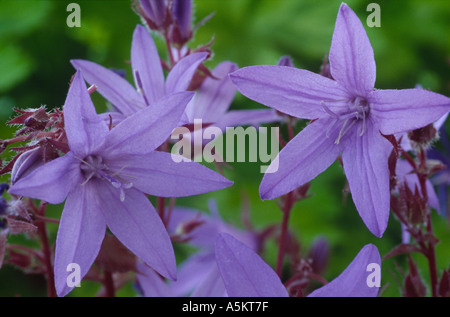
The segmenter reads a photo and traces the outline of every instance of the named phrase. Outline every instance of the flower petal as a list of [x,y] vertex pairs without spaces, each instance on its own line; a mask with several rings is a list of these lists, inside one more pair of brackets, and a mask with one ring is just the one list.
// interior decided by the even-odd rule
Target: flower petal
[[331,73],[334,79],[349,90],[350,93],[358,95],[362,97],[374,88],[376,76],[376,67],[373,50],[363,26],[361,22],[354,12],[344,3],[340,7],[337,18],[329,55]]
[[176,279],[176,266],[174,253],[171,241],[165,227],[156,211],[146,196],[141,192],[133,188],[125,190],[125,201],[121,201],[119,191],[112,186],[105,183],[97,188],[98,197],[97,198],[107,224],[112,233],[132,252],[143,261],[156,271],[165,277],[173,280]]
[[73,263],[79,265],[81,279],[85,276],[96,259],[105,235],[106,227],[105,221],[103,216],[99,209],[98,201],[96,195],[96,184],[92,181],[76,187],[68,196],[61,218],[57,234],[54,272],[55,270],[55,287],[59,296],[64,296],[74,288],[67,283],[74,268],[69,268]]
[[281,196],[310,181],[329,167],[336,159],[342,150],[342,143],[338,144],[334,143],[338,134],[338,129],[337,125],[332,127],[329,132],[329,136],[326,135],[330,121],[325,119],[320,119],[311,123],[305,128],[283,148],[276,159],[271,164],[267,170],[273,173],[265,173],[260,186],[260,194],[262,199],[269,200]]
[[231,297],[288,297],[287,290],[271,267],[266,263],[251,249],[228,234],[220,234],[216,240],[216,254],[217,264],[224,282],[227,293]]
[[94,106],[87,91],[86,85],[80,72],[77,72],[70,87],[64,106],[64,124],[70,149],[77,155],[83,158],[88,154],[97,149],[99,145],[103,142],[104,138],[108,131],[108,128],[103,120],[97,114]]
[[[231,74],[230,78],[240,92],[247,97],[260,103],[292,116],[307,119],[314,119],[323,117],[328,115],[323,106],[323,101],[337,101],[349,98],[347,92],[335,81],[325,77],[308,71],[286,66],[265,65],[261,66],[252,66],[243,68]],[[332,111],[339,112],[345,104],[338,102],[327,102],[326,105]]]
[[377,124],[383,134],[392,134],[404,132],[415,129],[421,128],[439,119],[450,111],[450,98],[424,89],[405,89],[403,90],[377,90],[371,93],[369,100],[371,108],[371,115],[377,122]]
[[[390,142],[385,139],[375,128],[373,124],[370,120],[366,120],[365,133],[361,137],[359,133],[354,133],[347,139],[342,157],[345,171],[354,203],[362,219],[370,231],[376,236],[381,237],[386,229],[389,216],[390,204],[389,175],[388,162],[388,158],[393,148]],[[360,127],[355,126],[355,131],[360,131]]]
[[159,274],[158,274],[152,269],[143,263],[141,262],[137,262],[138,273],[136,274],[140,288],[141,288],[145,297],[175,297],[169,286]]
[[159,146],[170,137],[172,131],[177,125],[184,111],[186,106],[193,96],[194,92],[179,92],[164,97],[158,100],[158,101],[124,120],[111,130],[106,139],[104,145],[104,152],[111,156],[129,154],[141,154],[150,152]]
[[203,281],[197,286],[191,295],[191,297],[222,297],[226,296],[226,289],[218,268],[214,262],[212,267],[207,271],[203,273],[204,277]]
[[[136,83],[136,86],[141,89],[150,106],[164,95],[164,76],[159,55],[153,39],[145,27],[138,25],[135,29],[133,36],[131,55],[132,68]],[[136,71],[139,75],[139,80],[136,77]],[[143,85],[140,87],[139,81]]]
[[181,197],[195,195],[222,189],[232,185],[232,182],[216,172],[198,163],[192,161],[186,162],[174,162],[172,154],[164,152],[154,151],[145,155],[135,155],[132,157],[118,157],[108,162],[108,166],[114,170],[123,169],[124,178],[133,183],[134,187],[148,194],[161,197]]
[[131,114],[145,107],[145,103],[141,95],[139,95],[135,88],[123,78],[120,75],[97,64],[86,60],[71,60],[72,65],[81,72],[86,81],[91,85],[95,85],[97,87],[97,91],[105,98],[120,112],[125,115]]
[[201,119],[205,122],[214,122],[220,119],[223,114],[228,110],[236,94],[236,89],[228,75],[238,69],[236,64],[227,61],[221,63],[212,70],[212,74],[215,78],[206,77],[195,98],[187,107],[186,112],[188,118],[191,123],[196,119]]
[[[380,287],[372,286],[368,281],[372,279],[371,274],[376,274],[378,273],[374,270],[381,270],[381,259],[377,248],[373,244],[369,244],[364,247],[361,250],[350,264],[339,276],[329,283],[308,295],[310,297],[376,297]],[[381,274],[380,271],[377,272]]]
[[65,155],[49,162],[34,170],[11,186],[9,193],[46,201],[52,204],[58,204],[64,201],[71,189],[79,182],[81,177],[79,165],[79,161],[75,159],[73,153],[71,151]]
[[180,60],[172,69],[168,74],[165,86],[165,90],[166,94],[183,91],[187,90],[192,79],[198,67],[207,57],[209,53],[203,52],[198,53],[194,53],[187,56]]

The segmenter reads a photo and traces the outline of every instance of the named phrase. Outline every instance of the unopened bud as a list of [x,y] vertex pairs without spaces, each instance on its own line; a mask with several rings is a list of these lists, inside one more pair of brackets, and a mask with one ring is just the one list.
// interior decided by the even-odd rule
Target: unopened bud
[[437,132],[433,124],[430,124],[426,126],[409,132],[408,133],[408,138],[413,142],[419,145],[426,146],[424,147],[428,146],[430,142],[434,141],[437,136]]
[[315,241],[311,247],[309,254],[309,258],[311,259],[311,266],[314,273],[318,274],[322,273],[325,269],[328,261],[329,255],[329,244],[327,240],[323,237],[319,237]]

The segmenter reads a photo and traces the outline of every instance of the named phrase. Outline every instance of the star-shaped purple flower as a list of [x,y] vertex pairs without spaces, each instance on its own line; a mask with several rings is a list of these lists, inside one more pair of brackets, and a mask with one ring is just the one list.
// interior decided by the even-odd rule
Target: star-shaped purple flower
[[182,207],[175,207],[168,226],[168,231],[175,235],[185,224],[197,222],[199,225],[188,234],[189,239],[188,241],[189,245],[198,249],[196,253],[192,254],[189,258],[180,264],[178,268],[178,277],[177,281],[168,283],[162,283],[160,277],[152,270],[144,265],[139,264],[139,269],[138,280],[143,292],[144,296],[184,296],[189,295],[193,297],[218,297],[225,296],[226,292],[216,262],[214,248],[215,238],[221,233],[226,233],[231,235],[246,245],[253,250],[257,249],[258,245],[257,237],[255,233],[250,231],[242,231],[225,222],[221,219],[217,205],[214,200],[210,200],[209,205],[210,215],[206,214],[198,210]]
[[[275,271],[257,254],[247,246],[230,235],[222,232],[216,239],[216,254],[217,264],[224,282],[227,293],[231,297],[287,297],[288,293]],[[345,270],[331,282],[325,285],[308,295],[310,297],[373,297],[377,296],[379,289],[375,275],[379,274],[378,278],[381,279],[381,259],[377,248],[373,244],[368,244],[363,248]]]
[[57,235],[54,269],[55,273],[55,284],[58,295],[65,296],[72,288],[65,283],[68,275],[67,268],[70,263],[76,263],[80,266],[82,277],[86,274],[96,258],[103,240],[107,226],[119,240],[142,260],[162,275],[170,279],[176,279],[176,264],[171,241],[165,227],[146,194],[164,197],[174,197],[194,195],[221,189],[232,184],[227,179],[197,163],[191,162],[174,163],[170,153],[154,150],[163,143],[179,121],[186,106],[193,96],[192,92],[182,92],[169,95],[129,117],[110,130],[104,120],[97,115],[80,72],[76,72],[64,106],[65,128],[70,149],[68,153],[35,169],[15,182],[9,191],[14,194],[43,200],[53,204],[58,204],[66,200]]
[[273,199],[289,192],[311,180],[328,168],[341,153],[345,172],[356,208],[369,230],[378,237],[382,236],[387,226],[390,204],[388,157],[392,149],[391,145],[380,133],[387,135],[404,132],[422,127],[438,119],[450,110],[450,99],[445,96],[421,89],[387,90],[374,90],[376,69],[373,50],[363,26],[357,16],[346,4],[342,4],[339,10],[329,56],[331,74],[334,80],[305,70],[279,66],[256,66],[243,68],[229,75],[240,92],[251,99],[295,117],[314,120],[283,148],[279,155],[279,170],[275,173],[265,174],[260,187],[260,194],[263,199]]
[[138,25],[135,30],[133,36],[131,54],[131,64],[136,88],[115,72],[90,61],[82,60],[72,60],[71,62],[74,67],[80,71],[88,83],[97,87],[97,91],[105,97],[115,108],[115,112],[103,114],[108,122],[110,114],[115,125],[125,118],[154,103],[164,96],[176,92],[186,91],[197,68],[206,58],[209,54],[203,52],[190,54],[179,61],[168,74],[166,80],[165,78],[156,46],[149,32],[143,26]]

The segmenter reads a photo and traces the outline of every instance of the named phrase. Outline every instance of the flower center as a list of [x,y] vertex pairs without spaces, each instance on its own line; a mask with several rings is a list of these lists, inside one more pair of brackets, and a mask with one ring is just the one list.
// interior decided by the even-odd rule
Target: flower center
[[90,155],[81,160],[80,158],[81,163],[80,168],[85,180],[82,185],[86,184],[88,182],[93,178],[105,180],[111,184],[114,188],[118,189],[119,193],[120,201],[124,202],[125,198],[125,190],[133,187],[133,183],[125,181],[123,178],[121,178],[119,173],[121,172],[123,168],[117,171],[111,170],[105,163],[102,157],[94,155]]
[[[351,100],[347,99],[341,100],[334,100],[322,101],[322,106],[327,113],[333,118],[327,130],[327,137],[329,137],[331,129],[338,124],[342,125],[339,133],[335,141],[335,144],[339,144],[341,140],[344,136],[358,121],[362,121],[362,125],[360,133],[360,137],[364,134],[366,126],[366,119],[370,112],[370,108],[369,104],[367,100],[361,97],[357,97]],[[347,106],[347,110],[342,113],[337,114],[330,109],[326,104],[332,102],[345,102]]]

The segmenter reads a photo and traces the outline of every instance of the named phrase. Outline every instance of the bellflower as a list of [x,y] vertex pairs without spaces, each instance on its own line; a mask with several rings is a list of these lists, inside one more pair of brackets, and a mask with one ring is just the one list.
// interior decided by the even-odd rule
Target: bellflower
[[355,205],[362,219],[370,231],[378,237],[382,236],[387,226],[390,204],[388,157],[393,147],[380,133],[387,135],[405,132],[425,126],[441,117],[450,110],[450,99],[445,96],[421,89],[387,90],[374,90],[376,70],[373,50],[363,26],[356,15],[344,2],[339,9],[329,55],[331,74],[334,80],[308,71],[289,67],[267,65],[248,67],[239,70],[230,75],[232,80],[242,94],[258,102],[295,117],[313,120],[310,124],[287,144],[279,154],[279,170],[275,173],[265,174],[260,187],[260,194],[263,199],[271,199],[281,196],[310,181],[329,167],[341,153],[345,172]]
[[[255,251],[258,246],[256,234],[246,231],[240,230],[224,222],[221,218],[215,201],[210,199],[209,203],[210,215],[197,210],[183,207],[175,207],[170,221],[167,228],[172,235],[179,233],[180,229],[191,223],[195,223],[200,224],[187,234],[188,244],[193,247],[198,248],[198,251],[190,256],[187,260],[181,263],[178,269],[178,277],[177,281],[161,284],[161,279],[153,270],[140,264],[139,269],[138,280],[145,296],[155,296],[162,293],[167,294],[171,294],[165,296],[184,296],[189,295],[193,297],[211,297],[226,296],[225,288],[216,263],[214,247],[215,238],[221,233],[226,233],[234,237]],[[157,282],[153,281],[158,278]]]
[[219,64],[212,71],[213,78],[209,77],[205,79],[194,98],[188,105],[180,125],[188,123],[193,123],[197,119],[201,119],[203,123],[219,128],[225,133],[226,127],[230,127],[242,125],[257,125],[281,120],[281,118],[273,109],[260,109],[234,110],[228,111],[235,96],[236,90],[228,75],[238,69],[237,65],[231,62],[226,61]]
[[[72,60],[71,62],[74,67],[81,72],[88,83],[97,87],[97,91],[101,94],[115,107],[115,111],[111,115],[114,125],[125,118],[150,105],[167,95],[173,93],[187,90],[191,80],[197,68],[209,54],[207,53],[194,53],[187,56],[180,60],[172,69],[165,80],[160,58],[154,42],[148,31],[142,26],[138,25],[133,34],[131,54],[131,62],[134,80],[136,88],[123,78],[114,72],[92,62],[84,60]],[[107,113],[105,119],[109,121],[109,113]]]
[[[224,282],[228,295],[232,297],[288,297],[288,292],[277,275],[268,264],[263,261],[254,251],[228,234],[220,234],[216,240],[216,253],[217,263]],[[337,278],[308,295],[310,297],[373,297],[377,296],[379,288],[371,275],[375,267],[381,269],[381,259],[377,248],[373,244],[369,244],[362,248],[362,249],[350,264]]]
[[170,279],[176,279],[176,264],[171,241],[165,227],[146,194],[164,197],[172,197],[194,195],[230,186],[230,182],[218,174],[197,163],[191,162],[184,164],[174,163],[169,153],[155,151],[166,139],[179,120],[187,104],[194,94],[189,91],[171,94],[123,121],[110,131],[106,122],[97,115],[80,72],[76,72],[64,106],[65,129],[70,150],[67,154],[51,161],[33,170],[13,184],[9,191],[14,194],[47,201],[52,204],[58,204],[66,200],[57,235],[54,267],[55,273],[55,284],[58,295],[64,296],[72,289],[66,284],[67,268],[70,263],[77,263],[80,267],[82,277],[86,274],[96,258],[105,235],[106,226],[132,252],[162,275]]

